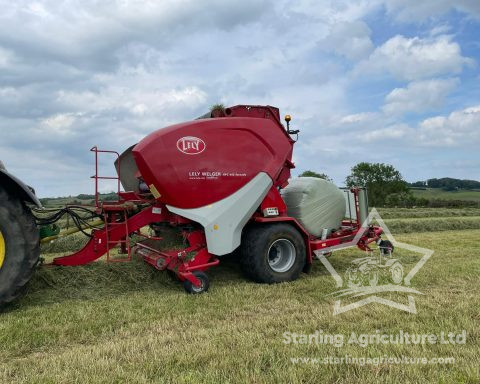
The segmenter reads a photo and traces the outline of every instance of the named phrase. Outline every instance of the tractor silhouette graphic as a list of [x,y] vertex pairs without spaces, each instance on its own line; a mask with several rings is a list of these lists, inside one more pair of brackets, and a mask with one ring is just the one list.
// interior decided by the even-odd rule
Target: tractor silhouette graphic
[[394,284],[398,285],[402,283],[404,272],[403,267],[399,260],[392,257],[394,246],[389,240],[382,240],[379,244],[379,251],[377,255],[356,259],[352,261],[351,265],[346,272],[346,279],[348,287],[352,288],[356,288],[369,285],[375,287],[378,283],[380,276],[384,275],[388,275],[390,281]]

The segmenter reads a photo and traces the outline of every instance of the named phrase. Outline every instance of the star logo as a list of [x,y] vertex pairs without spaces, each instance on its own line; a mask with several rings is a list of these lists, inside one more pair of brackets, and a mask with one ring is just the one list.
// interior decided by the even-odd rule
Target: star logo
[[[366,228],[371,221],[375,219],[383,229],[388,240],[394,247],[421,254],[421,258],[405,277],[403,267],[400,260],[393,257],[392,253],[380,248],[378,257],[368,252],[366,257],[358,258],[352,261],[343,278],[334,268],[325,255],[337,250],[356,246],[364,231],[359,231],[353,240],[344,244],[314,251],[316,258],[320,260],[335,280],[338,290],[331,294],[339,300],[335,301],[333,314],[337,315],[366,305],[374,302],[386,305],[401,310],[415,314],[417,313],[415,299],[413,294],[423,294],[410,286],[413,278],[433,254],[433,250],[420,247],[396,241],[377,210],[373,208],[362,227]],[[396,292],[407,295],[407,303],[396,302],[378,295],[387,292]],[[378,285],[380,275],[388,275],[389,283]],[[357,302],[342,305],[342,300],[348,298],[360,298]]]

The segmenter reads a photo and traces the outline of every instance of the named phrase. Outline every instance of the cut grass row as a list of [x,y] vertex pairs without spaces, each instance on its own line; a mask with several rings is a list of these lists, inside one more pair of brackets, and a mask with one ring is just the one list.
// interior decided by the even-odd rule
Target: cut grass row
[[384,221],[389,230],[394,234],[401,233],[412,233],[417,232],[419,233],[428,232],[456,230],[475,229],[480,229],[480,216],[472,216],[470,217],[467,216],[463,217],[442,217],[420,218],[387,219]]
[[414,218],[437,217],[450,217],[473,216],[480,216],[480,208],[377,208],[378,212],[383,219],[406,218]]
[[[257,383],[328,382],[361,384],[374,382],[391,383],[480,383],[480,334],[479,327],[480,287],[477,282],[480,271],[479,244],[480,230],[466,230],[399,235],[397,240],[435,249],[434,255],[412,280],[412,286],[424,294],[415,296],[418,314],[414,315],[379,304],[373,304],[333,317],[333,298],[329,295],[337,289],[331,276],[318,261],[311,272],[294,282],[278,285],[258,285],[245,279],[234,261],[224,262],[208,272],[213,283],[207,295],[187,296],[177,283],[139,261],[128,264],[107,264],[100,262],[84,267],[66,268],[42,268],[36,275],[27,293],[9,312],[2,314],[0,325],[0,382],[11,383],[193,383]],[[355,345],[287,345],[283,343],[283,332],[314,333],[317,329],[329,334],[374,333],[378,330],[384,333],[434,334],[467,331],[466,345],[371,345],[366,348]],[[355,357],[404,356],[417,357],[455,357],[456,363],[447,365],[398,365],[382,364],[378,366],[291,364],[291,357],[345,356]],[[330,262],[342,274],[353,259],[362,256],[357,248],[334,253]],[[420,257],[398,249],[395,255],[403,260],[406,269],[412,267]]]

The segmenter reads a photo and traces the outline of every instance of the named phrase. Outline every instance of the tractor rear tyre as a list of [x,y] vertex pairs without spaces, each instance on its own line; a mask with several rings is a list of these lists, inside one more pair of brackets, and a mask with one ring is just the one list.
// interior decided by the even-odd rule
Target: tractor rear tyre
[[39,259],[40,250],[39,245],[39,234],[33,216],[23,202],[15,196],[8,193],[7,191],[0,187],[0,310],[5,304],[9,303],[19,296],[24,288],[31,278]]
[[306,263],[306,256],[305,243],[301,234],[292,226],[288,224],[280,223],[278,224],[266,224],[256,225],[246,229],[245,233],[242,240],[242,246],[241,263],[244,273],[256,282],[270,284],[296,280],[299,276],[304,268]]

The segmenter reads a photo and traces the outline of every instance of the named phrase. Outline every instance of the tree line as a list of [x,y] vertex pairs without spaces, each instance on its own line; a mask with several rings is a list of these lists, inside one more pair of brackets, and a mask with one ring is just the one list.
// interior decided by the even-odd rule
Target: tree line
[[[449,178],[435,179],[430,179],[426,182],[420,182],[411,184],[406,182],[399,171],[390,164],[361,162],[354,166],[351,170],[351,174],[346,178],[345,183],[347,187],[353,187],[355,186],[367,188],[369,206],[375,207],[478,207],[479,203],[474,201],[458,200],[429,199],[414,196],[411,191],[411,187],[430,188],[441,188],[445,190],[472,189],[480,188],[480,182],[471,180],[462,180]],[[299,177],[317,177],[331,181],[330,177],[323,173],[318,173],[310,170],[302,173]]]
[[480,182],[475,180],[461,179],[451,178],[445,177],[447,178],[435,178],[429,179],[425,181],[419,181],[409,184],[411,187],[422,188],[440,188],[447,191],[459,190],[462,189],[467,190],[471,190],[480,189]]

